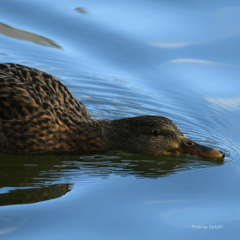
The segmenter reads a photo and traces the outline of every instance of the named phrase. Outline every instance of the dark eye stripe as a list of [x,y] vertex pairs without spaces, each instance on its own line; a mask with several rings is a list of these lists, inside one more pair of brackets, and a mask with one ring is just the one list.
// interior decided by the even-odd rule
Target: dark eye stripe
[[152,133],[155,137],[156,136],[160,135],[165,136],[169,138],[176,139],[178,138],[176,133],[172,131],[166,130],[161,131],[157,129],[156,129],[152,131]]

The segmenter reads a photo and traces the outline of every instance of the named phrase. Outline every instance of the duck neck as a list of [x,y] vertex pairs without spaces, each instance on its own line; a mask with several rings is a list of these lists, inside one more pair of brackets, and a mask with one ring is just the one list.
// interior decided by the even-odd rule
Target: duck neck
[[130,140],[131,136],[131,132],[129,132],[130,127],[129,124],[128,118],[124,118],[115,120],[110,121],[110,119],[107,124],[104,125],[103,132],[103,136],[105,140],[108,150],[115,150],[128,151],[133,150],[134,152],[134,146],[130,146],[134,143]]
[[70,132],[69,131],[70,137],[70,143],[73,147],[74,148],[80,151],[82,150],[91,151],[104,151],[109,150],[109,144],[107,140],[106,131],[106,130],[110,124],[111,121],[106,119],[95,120],[93,119],[87,119],[86,121],[82,121],[78,123],[76,127],[72,128]]
[[75,149],[79,150],[96,151],[120,150],[123,151],[141,151],[136,149],[135,149],[138,145],[131,137],[131,131],[129,131],[132,127],[128,118],[121,119],[113,120],[104,119],[96,120],[92,119],[88,119],[77,124],[76,128],[72,129],[70,134],[72,139],[71,141]]

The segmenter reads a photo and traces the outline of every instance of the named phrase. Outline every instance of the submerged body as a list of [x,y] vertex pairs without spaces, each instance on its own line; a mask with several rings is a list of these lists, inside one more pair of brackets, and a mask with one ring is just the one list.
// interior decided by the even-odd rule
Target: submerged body
[[179,129],[172,121],[167,118],[159,116],[144,116],[114,120],[103,119],[97,120],[92,119],[86,107],[70,93],[68,89],[58,79],[51,75],[36,69],[16,64],[0,64],[0,151],[13,152],[48,152],[71,151],[96,151],[119,150],[137,153],[155,155],[179,153],[188,153],[209,158],[218,158],[223,157],[222,153],[216,150],[198,145],[185,137]]

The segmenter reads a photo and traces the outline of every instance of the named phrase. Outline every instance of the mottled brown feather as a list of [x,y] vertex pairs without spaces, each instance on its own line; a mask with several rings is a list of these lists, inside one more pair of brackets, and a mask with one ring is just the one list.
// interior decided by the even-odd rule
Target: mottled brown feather
[[72,129],[81,122],[91,119],[89,112],[83,104],[72,95],[69,91],[58,79],[51,75],[36,69],[16,64],[0,64],[0,149],[12,151],[44,151],[67,150],[75,149],[75,144],[71,143],[70,128]]

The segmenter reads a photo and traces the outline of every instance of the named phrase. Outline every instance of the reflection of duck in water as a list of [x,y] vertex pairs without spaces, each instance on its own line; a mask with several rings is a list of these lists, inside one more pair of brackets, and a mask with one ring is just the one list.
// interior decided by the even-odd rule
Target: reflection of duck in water
[[144,116],[114,120],[101,119],[97,120],[92,119],[88,111],[82,103],[76,99],[62,83],[53,76],[41,71],[31,68],[15,64],[0,64],[0,150],[11,152],[44,152],[73,151],[95,151],[118,150],[137,153],[155,155],[178,153],[188,153],[209,158],[220,158],[224,155],[216,150],[201,146],[193,142],[183,135],[176,125],[170,120],[164,117],[156,116]]

